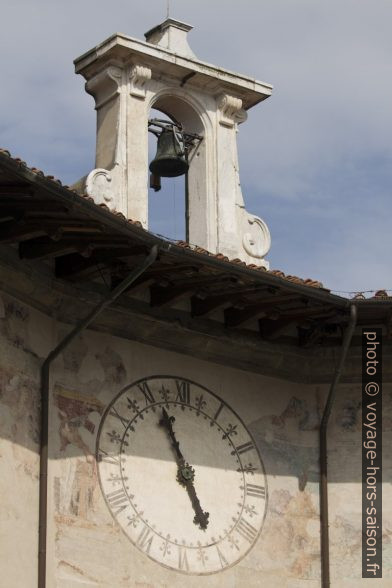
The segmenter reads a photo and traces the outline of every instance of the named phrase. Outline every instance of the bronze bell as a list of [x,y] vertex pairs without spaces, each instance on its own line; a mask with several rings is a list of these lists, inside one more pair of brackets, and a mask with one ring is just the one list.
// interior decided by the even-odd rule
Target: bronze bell
[[188,163],[186,160],[184,150],[174,129],[164,128],[158,138],[156,157],[151,162],[149,168],[152,173],[156,176],[165,177],[175,177],[180,176],[186,173],[189,167]]

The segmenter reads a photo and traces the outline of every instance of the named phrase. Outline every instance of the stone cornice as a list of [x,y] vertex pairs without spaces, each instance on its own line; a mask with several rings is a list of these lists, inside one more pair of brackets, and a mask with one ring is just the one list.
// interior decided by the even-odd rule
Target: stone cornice
[[146,43],[122,34],[118,33],[113,35],[89,51],[77,58],[74,62],[76,73],[80,73],[88,79],[95,75],[105,62],[109,60],[119,60],[124,62],[131,59],[134,61],[139,59],[146,63],[148,67],[154,67],[154,64],[165,62],[167,73],[180,80],[190,73],[195,74],[192,80],[193,85],[199,84],[204,88],[211,87],[211,91],[216,93],[220,87],[223,91],[241,96],[245,111],[271,95],[273,86],[250,77],[227,70],[193,58],[177,54],[165,48]]

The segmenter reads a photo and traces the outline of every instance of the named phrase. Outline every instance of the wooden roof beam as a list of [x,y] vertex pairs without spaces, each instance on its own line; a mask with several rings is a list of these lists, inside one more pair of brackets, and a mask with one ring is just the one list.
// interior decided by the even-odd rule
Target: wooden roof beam
[[160,264],[156,267],[151,268],[142,274],[126,291],[129,292],[134,292],[142,287],[152,286],[157,282],[164,279],[171,279],[174,274],[177,278],[179,273],[184,279],[183,272],[191,272],[197,275],[198,270],[195,266],[191,266],[188,264]]
[[242,286],[237,289],[231,289],[226,291],[226,293],[203,297],[197,296],[192,296],[191,300],[192,310],[192,316],[203,316],[217,309],[226,304],[232,304],[240,299],[243,295],[257,294],[266,291],[268,287],[261,287],[257,288],[256,285],[252,288]]
[[261,336],[266,339],[274,339],[278,337],[289,327],[297,323],[297,324],[308,318],[315,317],[319,318],[319,322],[330,319],[336,315],[336,311],[330,307],[312,307],[314,308],[305,309],[300,313],[283,313],[279,315],[274,319],[266,317],[259,320],[259,328]]
[[36,211],[40,213],[56,212],[57,213],[68,213],[73,207],[73,205],[66,206],[58,202],[49,200],[45,200],[34,198],[25,199],[7,198],[0,197],[0,217],[8,216],[12,217],[21,213],[20,211],[27,212],[25,211],[31,212]]
[[58,240],[65,234],[75,233],[83,237],[87,234],[95,234],[104,232],[103,228],[97,223],[90,224],[86,227],[85,221],[81,220],[39,219],[30,219],[21,216],[20,218],[0,223],[0,242],[4,244],[23,241],[42,236],[48,236],[53,240]]
[[0,185],[0,196],[7,196],[11,195],[15,197],[17,196],[28,197],[32,197],[34,194],[34,190],[30,184],[26,183],[8,183],[10,184],[5,183]]
[[90,235],[85,237],[79,236],[73,238],[69,236],[62,238],[60,234],[60,238],[56,242],[55,238],[39,237],[35,239],[24,241],[19,244],[19,254],[21,258],[28,259],[43,259],[61,256],[71,253],[78,253],[84,257],[90,257],[93,251],[100,248],[112,249],[121,244],[125,247],[124,239],[114,238],[110,235],[104,238],[101,236],[100,238],[91,236]]
[[[229,327],[236,327],[251,319],[257,319],[266,316],[267,311],[276,308],[279,310],[279,305],[287,303],[299,299],[298,295],[292,294],[286,294],[271,296],[254,304],[246,305],[245,308],[237,308],[233,307],[226,310],[225,313],[225,324]],[[303,299],[305,304],[307,303],[307,299]]]
[[94,267],[100,264],[109,267],[113,265],[117,266],[121,260],[125,272],[127,269],[127,264],[124,262],[131,260],[136,262],[140,255],[145,255],[147,250],[146,246],[131,246],[129,247],[114,247],[109,249],[97,250],[93,253],[89,259],[85,259],[77,253],[72,253],[62,256],[56,258],[56,277],[67,279],[76,279],[80,277],[85,277],[89,275],[90,271],[95,272]]
[[151,298],[150,304],[154,307],[160,307],[172,303],[186,295],[193,290],[210,284],[214,284],[218,281],[230,281],[234,282],[236,281],[232,276],[222,275],[210,275],[208,276],[202,277],[166,287],[158,286],[153,286],[150,288]]

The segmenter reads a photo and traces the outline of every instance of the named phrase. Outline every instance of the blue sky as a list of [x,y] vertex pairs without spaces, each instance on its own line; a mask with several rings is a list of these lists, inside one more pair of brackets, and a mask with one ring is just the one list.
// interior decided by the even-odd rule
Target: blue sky
[[[241,182],[247,209],[263,218],[271,229],[272,245],[268,258],[272,267],[287,273],[321,280],[325,286],[337,291],[392,289],[391,252],[392,170],[392,3],[388,0],[244,0],[240,3],[229,0],[205,1],[171,0],[171,16],[195,26],[189,37],[193,51],[201,59],[275,85],[272,97],[249,111],[248,121],[240,126],[239,145]],[[142,39],[144,32],[166,17],[166,0],[97,0],[68,1],[44,0],[3,0],[0,41],[1,56],[0,127],[0,144],[13,154],[70,184],[93,169],[95,149],[95,112],[92,98],[84,92],[82,78],[74,74],[72,60],[116,31]],[[177,181],[160,194],[158,204],[153,205],[152,229],[172,237],[180,236],[183,225],[181,183]]]

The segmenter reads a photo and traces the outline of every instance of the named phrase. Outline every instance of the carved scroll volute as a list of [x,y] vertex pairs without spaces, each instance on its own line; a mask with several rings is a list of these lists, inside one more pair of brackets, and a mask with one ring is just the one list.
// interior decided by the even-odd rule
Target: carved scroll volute
[[130,70],[129,76],[130,84],[130,93],[131,95],[141,99],[145,99],[146,95],[146,86],[148,81],[151,80],[152,72],[150,68],[140,65],[133,65]]
[[242,101],[241,99],[228,94],[221,94],[217,100],[217,104],[219,109],[219,113],[220,117],[219,122],[221,125],[226,126],[232,128],[235,124],[244,122],[247,117],[246,111],[242,108]]
[[242,245],[246,253],[252,258],[262,260],[271,248],[271,236],[267,225],[260,217],[253,215],[244,210],[243,212],[242,229],[243,232],[242,237]]
[[114,65],[109,65],[106,69],[100,72],[88,81],[85,86],[87,92],[95,98],[96,105],[96,109],[98,109],[106,104],[106,103],[120,95],[122,79],[122,72],[121,68]]
[[116,202],[114,197],[111,182],[112,184],[112,177],[110,172],[104,169],[98,168],[89,173],[86,179],[85,189],[87,194],[94,199],[95,204],[99,205],[104,204],[109,207],[113,211],[118,209],[118,202]]

